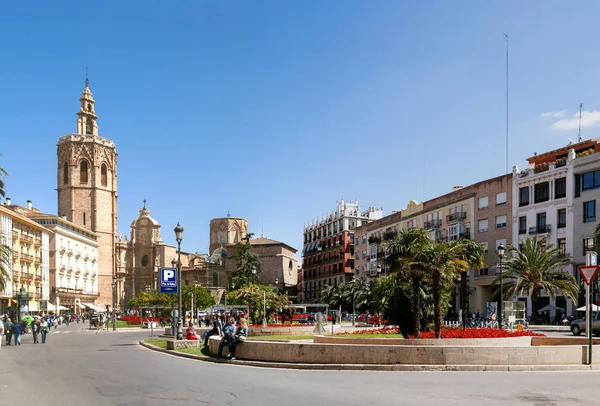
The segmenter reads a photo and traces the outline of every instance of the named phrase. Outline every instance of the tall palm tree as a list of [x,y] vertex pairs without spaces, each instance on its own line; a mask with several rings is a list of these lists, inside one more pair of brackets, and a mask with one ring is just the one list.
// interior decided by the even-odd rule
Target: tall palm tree
[[423,263],[417,260],[420,250],[429,243],[431,243],[431,239],[428,232],[422,229],[415,228],[410,230],[403,230],[399,233],[391,240],[387,242],[387,252],[388,256],[386,261],[390,267],[390,273],[394,273],[399,280],[403,280],[410,281],[411,289],[413,324],[414,337],[418,339],[420,335],[422,283],[425,273],[425,267]]
[[[522,249],[509,245],[508,250],[508,259],[503,265],[503,299],[509,299],[514,296],[527,294],[531,298],[532,304],[532,324],[537,322],[537,299],[543,289],[555,300],[557,290],[565,297],[570,297],[576,305],[579,292],[579,287],[575,278],[568,272],[561,268],[569,264],[570,259],[562,253],[560,249],[547,244],[546,239],[529,238],[522,241]],[[493,283],[499,283],[499,277]]]
[[466,322],[468,315],[469,302],[468,283],[468,271],[471,269],[479,269],[484,267],[484,262],[485,246],[482,244],[470,239],[461,239],[457,241],[461,249],[460,255],[466,265],[468,265],[466,269],[461,269],[460,274],[461,278],[460,283],[460,294],[463,328],[466,326]]

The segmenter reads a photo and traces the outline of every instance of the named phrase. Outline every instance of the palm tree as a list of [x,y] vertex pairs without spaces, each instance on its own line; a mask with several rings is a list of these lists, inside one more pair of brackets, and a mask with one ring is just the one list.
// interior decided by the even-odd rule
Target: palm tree
[[463,328],[465,328],[468,315],[469,302],[468,301],[469,297],[468,290],[468,271],[471,269],[478,269],[484,266],[485,245],[469,239],[461,239],[457,241],[461,248],[461,257],[468,266],[466,269],[461,269],[460,272],[461,280],[460,293]]
[[[555,248],[552,244],[548,245],[545,238],[530,238],[523,240],[521,249],[510,245],[508,249],[509,253],[507,261],[503,265],[503,299],[526,294],[532,299],[532,324],[537,322],[537,300],[543,288],[555,300],[557,290],[565,297],[570,297],[576,305],[579,292],[579,287],[575,278],[568,272],[561,268],[569,264],[570,259],[562,253],[559,248]],[[497,277],[494,283],[500,282]]]
[[454,279],[456,275],[460,270],[467,269],[468,265],[463,258],[463,247],[458,241],[450,244],[444,243],[435,243],[430,240],[421,245],[415,258],[427,271],[427,276],[431,279],[432,285],[432,294],[434,309],[434,328],[436,340],[441,338],[441,311],[442,289],[453,284]]
[[413,324],[414,337],[418,339],[420,335],[421,311],[421,297],[422,289],[421,285],[424,277],[425,266],[416,259],[422,247],[431,242],[429,234],[426,230],[415,228],[410,230],[403,230],[391,240],[387,242],[387,250],[388,256],[386,261],[390,267],[390,273],[395,273],[399,281],[403,280],[410,281],[411,289]]

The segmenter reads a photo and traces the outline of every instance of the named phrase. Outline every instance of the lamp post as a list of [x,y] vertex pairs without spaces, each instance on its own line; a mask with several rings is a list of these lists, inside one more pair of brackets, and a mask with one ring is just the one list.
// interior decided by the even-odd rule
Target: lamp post
[[177,339],[182,341],[183,337],[183,329],[182,306],[182,297],[181,274],[180,247],[184,229],[178,222],[174,230],[178,246],[177,249],[177,275],[178,297],[178,312],[177,335]]
[[505,252],[505,248],[502,244],[498,246],[497,250],[500,260],[500,296],[498,310],[498,316],[499,328],[502,328],[503,316],[502,308],[503,306],[503,259]]
[[116,284],[117,280],[116,276],[113,276],[112,279],[112,317],[113,331],[116,331]]
[[256,267],[253,267],[252,270],[253,279],[253,283],[257,284],[255,283],[257,283],[256,277],[257,279],[257,272]]
[[[171,328],[172,336],[174,337],[176,336],[175,309],[175,302],[174,298],[175,299],[174,295],[171,295],[172,310],[171,313]],[[177,262],[174,258],[171,262],[172,268],[176,268]]]

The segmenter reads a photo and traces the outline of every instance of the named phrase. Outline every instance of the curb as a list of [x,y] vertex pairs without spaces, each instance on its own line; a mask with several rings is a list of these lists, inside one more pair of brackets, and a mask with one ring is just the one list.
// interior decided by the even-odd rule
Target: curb
[[200,361],[222,364],[229,364],[253,367],[303,370],[338,371],[367,371],[410,372],[550,372],[555,371],[559,372],[582,371],[600,371],[600,365],[485,365],[425,365],[403,364],[299,364],[244,360],[218,360],[213,357],[206,357],[183,353],[158,347],[141,340],[137,343],[147,349],[172,355]]

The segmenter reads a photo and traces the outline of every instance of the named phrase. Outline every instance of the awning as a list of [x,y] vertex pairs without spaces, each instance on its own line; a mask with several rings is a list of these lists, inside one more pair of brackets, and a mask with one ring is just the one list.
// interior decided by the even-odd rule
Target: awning
[[60,304],[57,308],[58,311],[65,310],[70,310],[66,307],[61,305]]
[[47,311],[56,311],[56,306],[49,302],[47,304]]
[[39,311],[39,306],[37,301],[29,301],[28,306],[29,311],[32,312],[32,311],[35,312]]
[[79,302],[75,302],[76,305],[83,309],[85,308],[84,304],[82,304]]
[[82,305],[96,311],[102,311],[102,309],[93,304],[89,303],[82,303]]

